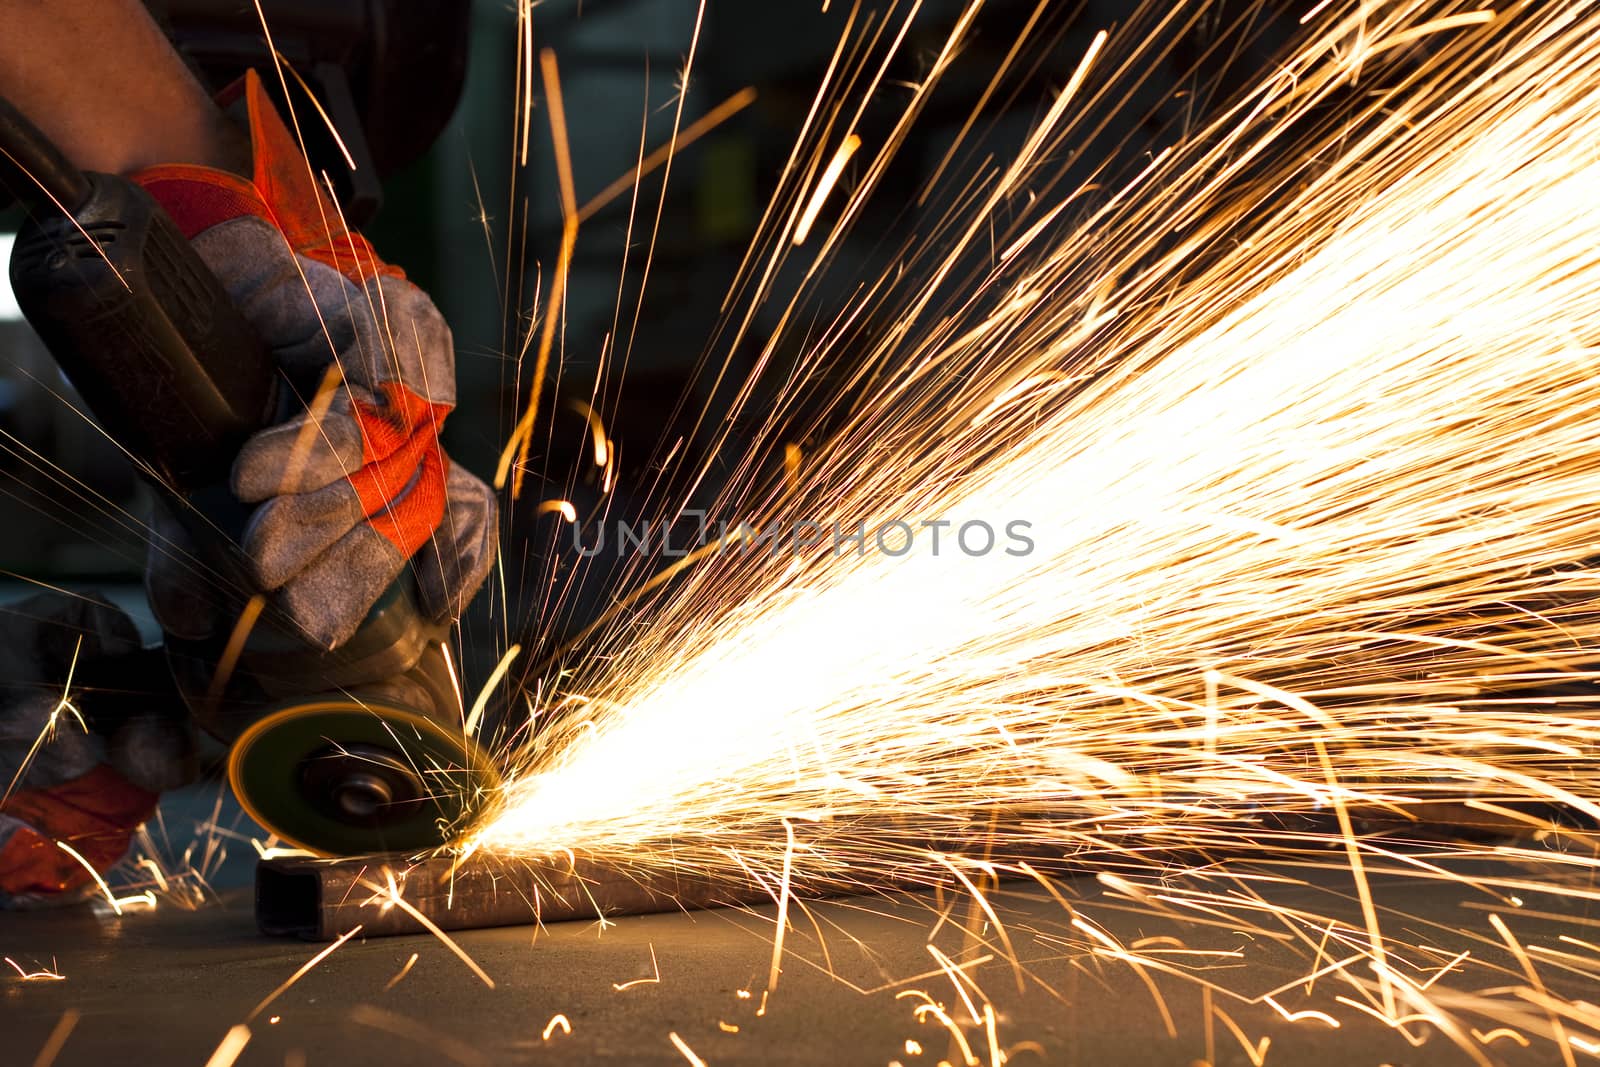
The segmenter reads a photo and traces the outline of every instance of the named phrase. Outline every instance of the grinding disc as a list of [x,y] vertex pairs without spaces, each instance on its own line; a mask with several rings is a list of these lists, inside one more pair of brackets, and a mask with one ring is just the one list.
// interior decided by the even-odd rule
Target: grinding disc
[[339,697],[290,705],[260,718],[241,734],[229,754],[229,779],[243,809],[265,828],[293,846],[324,856],[343,856],[382,852],[420,853],[449,843],[468,827],[473,816],[495,792],[500,780],[490,761],[470,739],[413,710]]

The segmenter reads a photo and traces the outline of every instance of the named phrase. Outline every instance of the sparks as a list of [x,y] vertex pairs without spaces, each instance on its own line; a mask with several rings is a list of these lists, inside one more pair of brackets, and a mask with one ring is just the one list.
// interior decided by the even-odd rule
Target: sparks
[[[984,908],[982,922],[1015,955],[977,879],[1042,876],[1052,858],[1092,859],[1138,904],[1242,915],[1265,905],[1225,883],[1228,866],[1178,867],[1160,853],[1225,844],[1258,858],[1340,865],[1363,912],[1357,925],[1277,914],[1316,955],[1311,973],[1348,987],[1335,1001],[1405,1029],[1426,1019],[1463,1047],[1483,1045],[1436,1006],[1439,978],[1470,959],[1421,969],[1384,923],[1370,875],[1397,865],[1359,826],[1386,813],[1415,818],[1481,797],[1547,803],[1599,819],[1589,763],[1600,729],[1579,697],[1544,695],[1551,682],[1592,682],[1600,572],[1591,567],[1600,444],[1585,418],[1600,399],[1593,338],[1600,334],[1600,166],[1587,148],[1600,136],[1600,15],[1560,4],[1495,14],[1467,4],[1347,2],[1321,5],[1306,43],[1249,95],[1117,183],[1058,190],[1047,165],[1104,97],[1099,72],[1136,69],[1146,43],[1100,32],[1022,150],[962,201],[971,210],[866,297],[905,324],[867,353],[846,429],[791,473],[782,504],[837,530],[902,525],[904,550],[714,553],[649,611],[587,636],[589,656],[540,690],[552,724],[472,843],[507,858],[583,847],[659,868],[765,878],[780,904],[809,887],[872,886],[882,876],[956,888]],[[992,1004],[969,999],[958,965],[936,955],[984,1035],[976,1046],[931,998],[916,1013],[949,1029],[964,1062],[1000,1049]],[[785,174],[800,244],[856,146],[851,133],[810,189],[803,166]],[[1078,916],[1084,952],[1150,973],[1184,973],[1181,951],[1130,950]],[[1330,816],[1315,858],[1270,818]],[[1271,1047],[1214,1004],[1207,1010],[1257,1063]],[[1279,1002],[1256,995],[1288,1021],[1338,1029],[1336,1014]],[[1437,52],[1421,69],[1390,61],[1424,37]],[[933,304],[980,257],[985,261],[957,304]],[[1571,1056],[1561,1012],[1548,1009],[1541,1030]],[[983,862],[927,843],[979,839]],[[777,259],[743,275],[764,293]],[[1532,956],[1505,937],[1533,988]],[[870,194],[876,161],[850,200]],[[1003,206],[1010,230],[989,230]]]
[[15,970],[20,979],[24,981],[64,981],[66,976],[62,974],[56,969],[57,965],[52,960],[52,967],[47,969],[43,968],[32,971],[27,970],[10,957],[3,957],[4,962]]
[[808,237],[818,215],[829,194],[838,182],[848,162],[861,145],[861,137],[852,133],[844,139],[820,177],[809,201],[797,224],[793,239],[795,245],[803,245]]

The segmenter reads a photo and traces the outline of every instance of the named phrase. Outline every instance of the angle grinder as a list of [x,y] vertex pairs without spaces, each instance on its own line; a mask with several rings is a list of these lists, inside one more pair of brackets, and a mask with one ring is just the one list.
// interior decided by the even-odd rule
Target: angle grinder
[[14,246],[9,273],[19,306],[105,431],[134,458],[142,474],[197,545],[196,573],[209,581],[238,623],[200,641],[164,634],[164,652],[178,693],[196,723],[231,746],[228,774],[241,806],[268,830],[295,846],[324,855],[423,851],[450,842],[499,784],[494,767],[464,730],[460,701],[445,649],[447,630],[418,613],[413,578],[406,572],[379,599],[352,638],[333,651],[312,647],[269,601],[253,601],[238,542],[250,510],[227,489],[232,460],[247,437],[305,405],[306,387],[286,377],[175,224],[144,190],[122,177],[79,171],[16,109],[0,98],[0,181],[30,212]]

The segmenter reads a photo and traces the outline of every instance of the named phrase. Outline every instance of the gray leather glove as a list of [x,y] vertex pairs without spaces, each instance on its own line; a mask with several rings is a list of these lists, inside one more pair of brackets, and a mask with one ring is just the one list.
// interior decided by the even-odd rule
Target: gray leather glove
[[[376,256],[362,237],[344,229],[334,205],[311,181],[304,162],[253,73],[242,83],[254,148],[254,179],[194,166],[157,167],[132,175],[169,211],[293,382],[325,385],[309,409],[248,441],[233,467],[233,490],[242,501],[258,505],[244,533],[242,545],[254,578],[313,643],[331,649],[348,640],[379,596],[411,561],[424,613],[441,622],[458,615],[483,582],[493,561],[497,531],[495,497],[484,483],[446,458],[437,441],[440,425],[456,401],[451,333],[429,298]],[[194,570],[190,540],[169,517],[158,517],[146,579],[153,607],[168,633],[200,639],[224,623]]]

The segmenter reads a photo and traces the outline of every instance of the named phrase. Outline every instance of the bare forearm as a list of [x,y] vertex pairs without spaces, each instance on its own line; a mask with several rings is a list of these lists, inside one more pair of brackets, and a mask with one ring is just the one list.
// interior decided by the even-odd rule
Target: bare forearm
[[138,0],[0,0],[0,93],[33,122],[81,169],[120,174],[159,163],[186,162],[228,169],[239,168],[237,137]]

